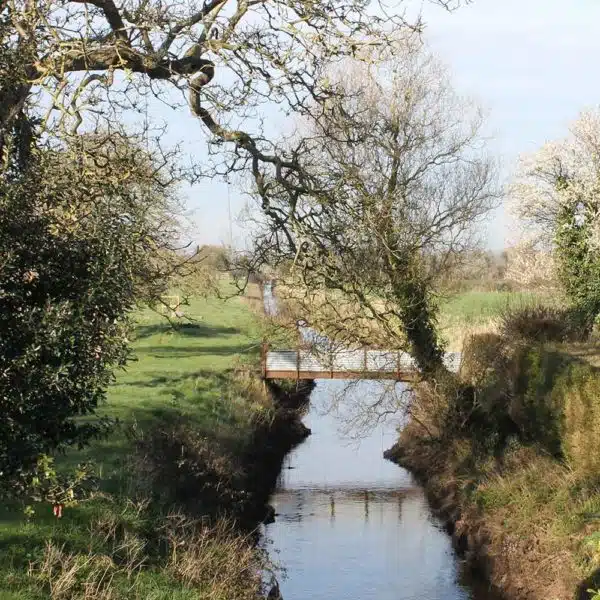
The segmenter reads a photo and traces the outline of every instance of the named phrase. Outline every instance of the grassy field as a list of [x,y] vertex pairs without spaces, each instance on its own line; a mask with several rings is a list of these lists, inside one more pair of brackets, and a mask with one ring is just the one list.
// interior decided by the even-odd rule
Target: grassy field
[[444,299],[440,303],[439,324],[442,335],[447,342],[449,351],[461,351],[465,338],[469,335],[487,332],[495,332],[497,328],[498,318],[507,307],[516,307],[539,304],[555,303],[556,299],[548,295],[537,292],[499,292],[472,291],[457,294]]
[[[226,444],[229,451],[242,446],[251,432],[253,420],[271,409],[265,395],[244,393],[243,384],[231,373],[234,367],[255,362],[260,348],[262,322],[245,299],[237,298],[226,302],[213,298],[194,300],[182,309],[186,317],[174,331],[157,313],[146,310],[137,315],[133,346],[135,359],[117,378],[100,413],[117,418],[120,423],[108,439],[97,442],[83,452],[73,452],[61,461],[62,466],[72,465],[82,460],[93,460],[100,476],[100,492],[92,499],[71,507],[67,506],[61,519],[54,518],[49,504],[36,505],[34,518],[28,522],[20,510],[4,508],[0,516],[0,600],[51,598],[55,599],[108,600],[120,598],[204,598],[225,599],[232,591],[224,585],[229,573],[233,585],[248,557],[245,546],[230,532],[221,532],[218,543],[214,537],[197,538],[181,529],[176,536],[170,528],[164,542],[168,547],[179,535],[190,549],[174,562],[172,555],[161,562],[150,557],[146,534],[158,523],[147,518],[144,502],[136,498],[130,461],[133,451],[130,430],[145,431],[175,413],[207,440],[208,447]],[[211,582],[215,570],[223,572],[222,590],[217,590]],[[191,565],[186,573],[181,573],[181,562],[186,556]],[[240,564],[226,564],[222,561],[228,553]],[[251,590],[246,572],[244,585]],[[191,576],[199,570],[206,574]]]

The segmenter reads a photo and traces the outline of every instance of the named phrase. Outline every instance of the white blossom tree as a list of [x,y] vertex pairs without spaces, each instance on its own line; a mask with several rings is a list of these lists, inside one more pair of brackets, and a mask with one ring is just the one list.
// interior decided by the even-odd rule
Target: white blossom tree
[[547,143],[537,152],[522,159],[516,179],[511,188],[511,212],[520,222],[524,237],[530,243],[553,252],[559,277],[574,304],[585,311],[592,320],[600,310],[600,109],[583,111],[571,126],[568,135],[562,140]]

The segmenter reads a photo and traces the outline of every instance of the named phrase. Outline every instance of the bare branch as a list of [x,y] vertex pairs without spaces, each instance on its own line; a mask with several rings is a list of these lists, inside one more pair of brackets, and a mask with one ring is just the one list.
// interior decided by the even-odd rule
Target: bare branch
[[128,39],[124,22],[113,0],[69,0],[69,2],[93,5],[102,10],[107,21],[115,35],[116,38],[127,43]]

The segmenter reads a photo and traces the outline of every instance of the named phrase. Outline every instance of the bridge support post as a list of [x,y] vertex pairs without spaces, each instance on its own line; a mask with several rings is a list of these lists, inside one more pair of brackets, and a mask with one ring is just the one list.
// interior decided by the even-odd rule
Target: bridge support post
[[267,356],[269,345],[267,341],[264,338],[261,344],[261,375],[263,379],[266,379],[267,371]]

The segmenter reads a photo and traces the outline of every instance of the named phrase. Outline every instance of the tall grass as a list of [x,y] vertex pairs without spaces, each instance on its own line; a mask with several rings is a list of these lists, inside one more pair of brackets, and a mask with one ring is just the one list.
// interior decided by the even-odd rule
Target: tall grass
[[261,574],[265,566],[263,554],[255,549],[250,539],[239,535],[230,522],[220,521],[210,527],[179,513],[172,513],[140,523],[146,528],[131,529],[130,525],[119,516],[107,515],[91,524],[88,552],[70,551],[67,545],[48,540],[40,557],[30,562],[27,575],[28,590],[32,597],[39,593],[52,600],[136,600],[142,598],[164,599],[241,600],[256,600],[262,591]]

